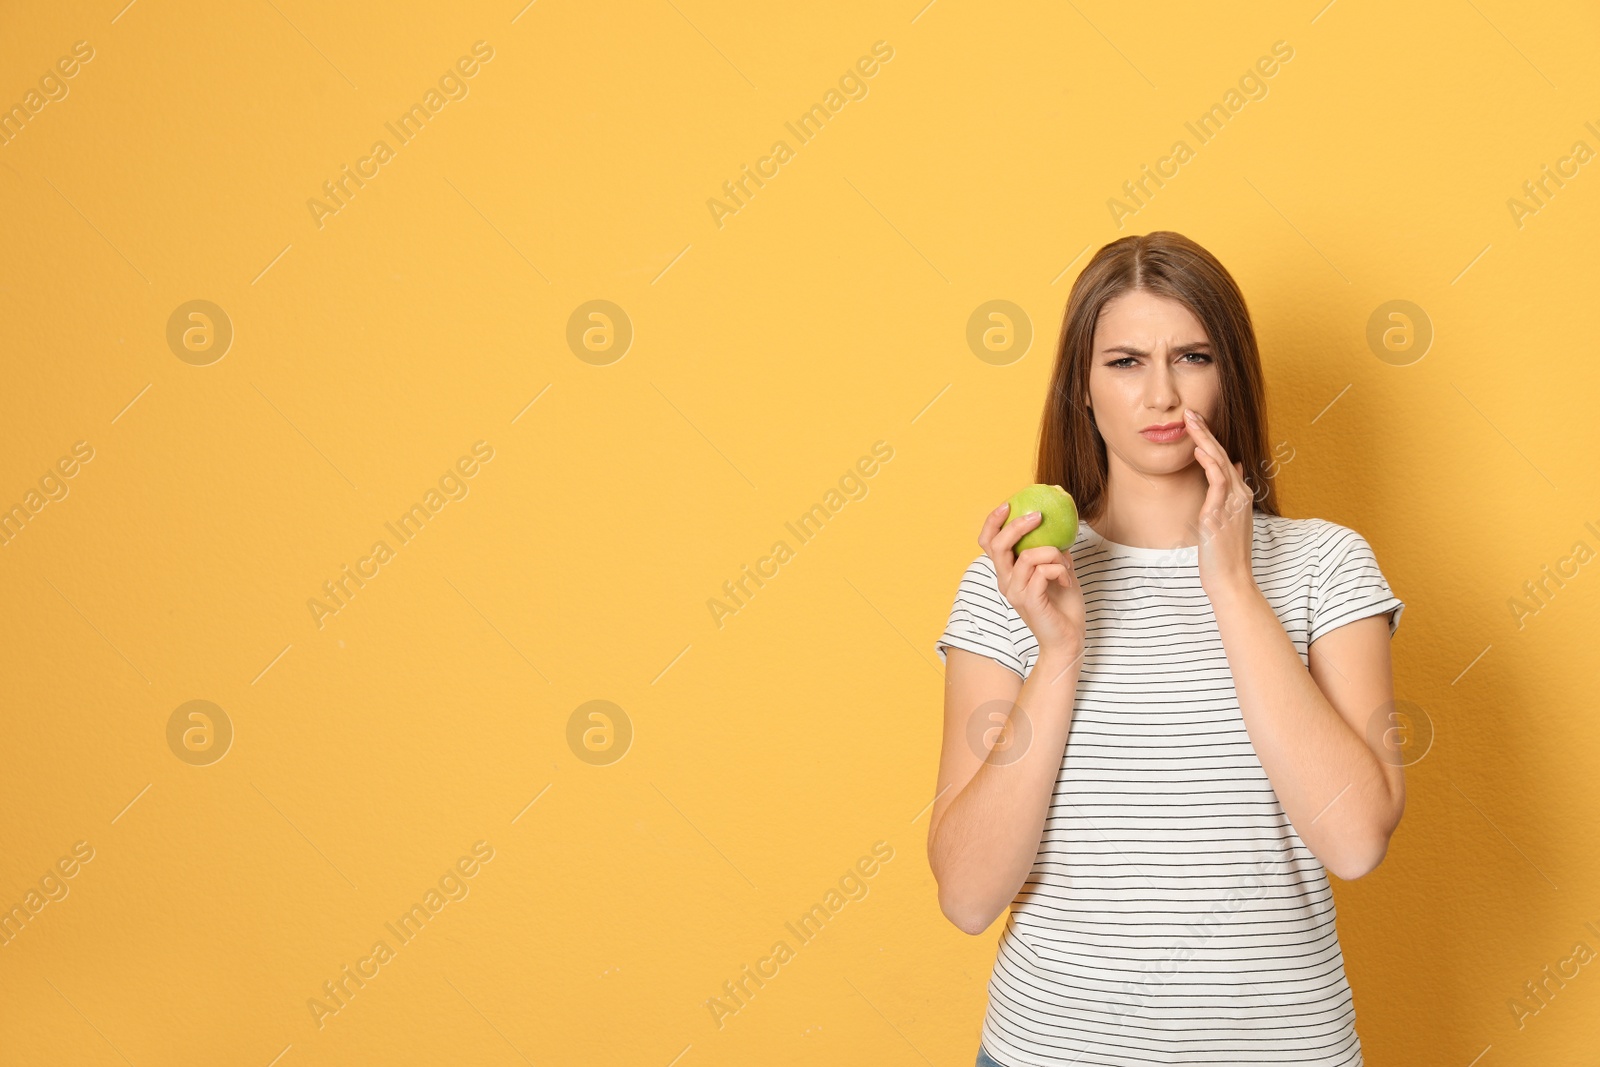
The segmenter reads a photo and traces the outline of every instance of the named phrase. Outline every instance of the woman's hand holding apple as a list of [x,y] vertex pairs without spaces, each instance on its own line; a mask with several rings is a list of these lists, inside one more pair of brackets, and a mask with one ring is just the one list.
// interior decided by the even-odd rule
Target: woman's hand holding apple
[[1042,522],[1038,512],[1031,512],[1007,525],[1008,502],[989,514],[979,534],[979,544],[995,565],[999,590],[1027,624],[1039,644],[1040,658],[1059,659],[1063,664],[1077,657],[1083,649],[1086,622],[1082,591],[1075,574],[1070,553],[1049,545],[1015,551],[1016,542]]

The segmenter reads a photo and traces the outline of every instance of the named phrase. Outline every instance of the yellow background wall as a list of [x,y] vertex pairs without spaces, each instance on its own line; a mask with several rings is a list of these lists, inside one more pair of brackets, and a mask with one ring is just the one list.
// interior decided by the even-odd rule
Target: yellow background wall
[[[0,1061],[88,1064],[972,1063],[999,926],[970,939],[940,917],[923,849],[939,739],[941,674],[933,649],[984,513],[1032,476],[1034,436],[1067,289],[1094,249],[1123,234],[1176,228],[1210,247],[1241,281],[1259,326],[1287,514],[1324,516],[1363,531],[1408,610],[1395,644],[1397,691],[1434,742],[1409,772],[1407,816],[1380,870],[1337,889],[1343,941],[1370,1064],[1572,1063],[1600,1037],[1600,971],[1585,965],[1535,1013],[1511,1004],[1580,943],[1600,950],[1593,686],[1600,595],[1593,306],[1600,164],[1588,161],[1535,213],[1507,205],[1582,142],[1600,151],[1595,12],[1577,3],[1194,5],[888,3],[766,6],[707,2],[371,4],[109,2],[5,8],[0,105],[22,104],[80,40],[93,55],[0,148],[5,245],[0,261],[0,506],[26,512],[0,549],[5,760],[0,782],[0,906],[40,904],[0,951]],[[983,357],[967,344],[969,317],[992,299],[1021,308],[1034,343]],[[1395,299],[1413,303],[1434,332],[1425,354],[1369,347],[1368,320]],[[1212,140],[1184,127],[1224,98],[1278,41],[1292,52]],[[718,1023],[706,1003],[784,939],[796,950],[750,1002]],[[879,43],[882,60],[808,144],[786,130]],[[707,604],[782,539],[795,551],[740,610],[717,621]],[[1193,156],[1119,225],[1107,203],[1182,140]],[[793,151],[736,212],[707,206],[781,139]],[[842,883],[865,890],[803,946],[785,928]],[[1510,603],[1582,543],[1564,586],[1519,620]],[[373,974],[335,1013],[307,1007],[349,965]],[[405,144],[386,128],[444,79],[436,114]],[[839,513],[805,545],[784,528],[837,488]],[[408,543],[387,528],[433,490],[438,510]],[[433,888],[438,909],[405,943],[387,929]],[[366,184],[316,211],[323,185],[364,164]],[[349,566],[370,576],[342,605],[322,590]]]

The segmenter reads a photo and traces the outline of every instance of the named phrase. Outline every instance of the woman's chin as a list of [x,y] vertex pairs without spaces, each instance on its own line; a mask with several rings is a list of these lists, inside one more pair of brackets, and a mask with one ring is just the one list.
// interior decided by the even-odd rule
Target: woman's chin
[[1133,446],[1123,453],[1133,470],[1142,475],[1155,476],[1175,474],[1198,464],[1192,443],[1185,447],[1177,447],[1173,445],[1157,445],[1140,438]]

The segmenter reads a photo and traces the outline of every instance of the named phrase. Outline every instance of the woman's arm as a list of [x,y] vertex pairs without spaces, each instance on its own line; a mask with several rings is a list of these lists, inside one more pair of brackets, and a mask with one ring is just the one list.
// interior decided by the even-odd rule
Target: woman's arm
[[1404,808],[1402,765],[1390,731],[1369,729],[1373,717],[1394,706],[1387,616],[1371,616],[1336,627],[1309,644],[1307,667],[1253,577],[1253,493],[1245,481],[1242,464],[1234,463],[1198,414],[1188,410],[1187,420],[1209,488],[1199,516],[1201,583],[1212,603],[1249,738],[1285,811],[1302,840],[1328,871],[1345,880],[1359,878],[1379,865]]
[[962,931],[975,935],[987,929],[1015,897],[1033,867],[1065,751],[1081,661],[1081,645],[1076,653],[1042,650],[1026,681],[988,657],[956,648],[947,649],[944,727],[936,797],[931,816],[927,848],[930,867],[938,884],[940,909]]
[[1381,861],[1404,808],[1404,784],[1400,758],[1389,729],[1372,729],[1372,718],[1393,701],[1389,616],[1370,616],[1336,628],[1309,645],[1309,672],[1268,601],[1253,582],[1210,595],[1249,736],[1284,810],[1307,847],[1337,877],[1350,881],[1372,871]]
[[[947,646],[944,727],[936,794],[930,819],[927,850],[942,912],[963,931],[976,935],[987,928],[1015,896],[1030,872],[1042,835],[1045,817],[1062,765],[1086,636],[1084,603],[1070,554],[1055,546],[1042,545],[1016,551],[1015,544],[1042,521],[1037,510],[1004,525],[1008,503],[987,515],[978,542],[994,567],[994,590],[1026,624],[1039,650],[1026,680],[991,657]],[[997,631],[990,636],[1003,646],[1010,637]]]

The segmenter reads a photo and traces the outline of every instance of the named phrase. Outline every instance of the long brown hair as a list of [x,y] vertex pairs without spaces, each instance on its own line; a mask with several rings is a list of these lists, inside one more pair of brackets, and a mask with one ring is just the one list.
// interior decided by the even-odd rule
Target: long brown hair
[[1108,473],[1106,448],[1088,405],[1094,333],[1102,309],[1113,298],[1138,289],[1182,303],[1197,317],[1210,340],[1220,377],[1221,405],[1208,426],[1233,460],[1243,462],[1243,477],[1254,494],[1254,510],[1279,515],[1274,477],[1276,467],[1269,460],[1264,381],[1253,325],[1243,296],[1231,275],[1211,253],[1185,236],[1170,230],[1120,238],[1100,248],[1073,284],[1067,304],[1041,426],[1036,475],[1039,483],[1060,485],[1073,497],[1080,515],[1092,522],[1104,507]]

